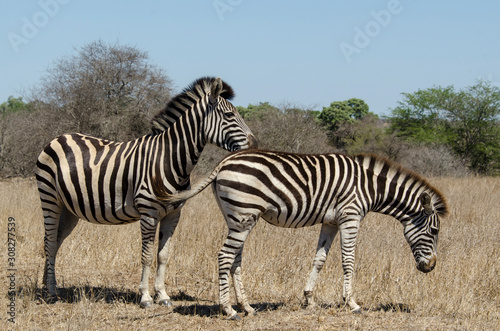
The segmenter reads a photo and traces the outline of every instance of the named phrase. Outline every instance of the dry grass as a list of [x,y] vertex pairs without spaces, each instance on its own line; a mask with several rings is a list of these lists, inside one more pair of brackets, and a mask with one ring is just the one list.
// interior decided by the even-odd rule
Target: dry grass
[[[58,255],[56,270],[59,286],[64,288],[61,300],[54,304],[42,303],[41,281],[43,270],[43,222],[34,180],[18,180],[0,181],[0,224],[3,232],[2,249],[6,253],[7,217],[15,217],[17,235],[16,258],[17,270],[16,325],[9,323],[6,308],[8,302],[6,281],[2,282],[0,329],[12,328],[22,330],[38,329],[97,330],[145,329],[204,330],[272,330],[393,329],[397,330],[500,329],[500,206],[500,178],[470,178],[466,179],[435,179],[430,181],[441,189],[448,199],[452,214],[442,222],[437,268],[429,274],[422,274],[416,270],[410,250],[403,237],[401,225],[393,219],[372,213],[363,221],[358,244],[354,288],[355,297],[364,309],[361,314],[351,314],[341,304],[342,275],[337,237],[316,289],[317,300],[324,304],[321,309],[310,311],[301,308],[302,292],[312,264],[319,227],[293,230],[276,228],[261,221],[251,234],[244,249],[243,276],[251,304],[259,310],[258,315],[238,322],[228,321],[218,312],[217,253],[226,235],[225,224],[209,190],[192,199],[186,206],[174,240],[174,253],[169,262],[166,280],[168,291],[175,301],[172,309],[155,306],[149,310],[140,309],[137,304],[140,273],[140,239],[138,223],[122,226],[99,226],[81,222],[63,245]],[[3,253],[3,266],[7,273],[7,254]]]

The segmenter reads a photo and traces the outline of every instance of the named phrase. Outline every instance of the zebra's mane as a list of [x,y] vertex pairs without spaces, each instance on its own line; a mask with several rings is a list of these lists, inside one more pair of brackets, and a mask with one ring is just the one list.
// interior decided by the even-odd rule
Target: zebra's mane
[[[211,88],[216,78],[214,77],[203,77],[196,80],[179,94],[172,98],[160,112],[154,116],[151,122],[152,134],[159,134],[163,132],[175,122],[188,110],[196,103],[200,101],[204,97],[211,92]],[[223,86],[222,92],[220,96],[228,100],[232,99],[235,95],[233,89],[226,83],[222,80]]]
[[449,213],[446,200],[444,196],[437,188],[433,186],[424,178],[415,172],[406,168],[399,164],[387,158],[373,154],[359,154],[353,157],[360,165],[373,163],[375,169],[381,169],[385,166],[389,167],[389,171],[398,173],[404,176],[410,177],[425,187],[425,191],[431,195],[433,204],[438,214],[444,217]]

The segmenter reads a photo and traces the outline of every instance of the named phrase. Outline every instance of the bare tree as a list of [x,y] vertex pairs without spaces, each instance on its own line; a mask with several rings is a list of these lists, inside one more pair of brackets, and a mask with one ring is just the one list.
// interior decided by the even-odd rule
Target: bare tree
[[172,83],[163,71],[157,67],[148,63],[148,54],[133,47],[117,45],[108,45],[101,41],[96,41],[82,47],[76,55],[60,59],[49,69],[40,86],[32,94],[33,99],[41,101],[40,105],[55,110],[68,123],[60,123],[64,126],[68,125],[70,131],[85,133],[116,140],[127,140],[142,134],[148,129],[149,117],[167,102],[170,97]]
[[133,47],[115,44],[109,45],[101,41],[95,41],[76,50],[76,54],[56,60],[43,77],[40,84],[32,89],[28,96],[29,110],[4,115],[0,118],[2,130],[0,152],[0,176],[31,175],[38,154],[49,141],[60,134],[68,132],[79,132],[113,140],[130,140],[150,132],[150,118],[167,104],[172,92],[172,83],[163,70],[149,63],[148,54]]
[[239,108],[245,114],[244,117],[250,127],[259,140],[259,147],[276,150],[298,153],[322,153],[334,150],[332,146],[328,144],[327,133],[321,126],[316,118],[316,114],[312,111],[303,107],[289,104],[280,105],[279,107],[272,106],[266,102],[255,106],[251,105],[247,108]]

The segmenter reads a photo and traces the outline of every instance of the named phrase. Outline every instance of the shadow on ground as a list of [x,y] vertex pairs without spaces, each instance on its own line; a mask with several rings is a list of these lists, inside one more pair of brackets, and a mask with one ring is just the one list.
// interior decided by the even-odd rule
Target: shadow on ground
[[[50,304],[57,302],[70,303],[77,303],[84,299],[94,302],[105,302],[109,304],[118,303],[134,304],[139,305],[141,296],[138,292],[122,289],[106,287],[84,286],[75,286],[67,288],[58,288],[58,294],[57,298],[50,296],[45,288],[22,287],[18,288],[17,297],[31,297],[34,302]],[[218,316],[222,314],[219,304],[207,304],[201,303],[199,299],[188,294],[183,291],[180,291],[171,296],[172,302],[195,302],[192,304],[182,304],[175,305],[172,312],[184,315],[207,317]],[[412,313],[412,311],[409,305],[402,303],[385,303],[369,308],[362,307],[362,311],[368,312],[373,311]],[[251,305],[257,312],[274,311],[279,309],[286,305],[282,302],[276,303],[263,302],[265,303],[256,303]],[[342,302],[335,304],[320,304],[321,309],[335,309],[342,310],[347,308]],[[241,314],[241,310],[236,306],[232,307]]]
[[[368,308],[364,307],[362,303],[359,303],[361,307],[361,311],[357,312],[374,312],[378,311],[391,312],[395,312],[412,313],[411,309],[409,305],[402,303],[392,303],[380,304],[376,306]],[[318,305],[323,309],[333,309],[342,310],[349,309],[343,302],[342,303],[332,304],[328,304],[324,303]],[[306,308],[305,305],[301,307]]]
[[21,287],[18,290],[18,297],[30,297],[35,301],[39,303],[44,303],[51,304],[56,302],[71,303],[81,302],[84,299],[95,302],[118,303],[116,302],[139,304],[140,300],[140,296],[139,293],[133,291],[107,287],[83,286],[74,286],[67,288],[58,288],[58,294],[56,298],[50,296],[47,290],[43,288]]
[[[221,309],[219,304],[210,305],[196,304],[185,306],[179,306],[175,307],[173,311],[182,315],[187,315],[205,317],[210,317],[219,316],[222,314]],[[283,303],[259,303],[250,305],[255,309],[257,313],[265,311],[273,311],[278,309],[284,305]],[[236,306],[232,307],[239,313],[243,312]]]
[[381,304],[377,307],[374,309],[369,309],[369,311],[377,311],[392,312],[396,312],[411,313],[412,311],[409,305],[402,303],[389,303],[387,304]]

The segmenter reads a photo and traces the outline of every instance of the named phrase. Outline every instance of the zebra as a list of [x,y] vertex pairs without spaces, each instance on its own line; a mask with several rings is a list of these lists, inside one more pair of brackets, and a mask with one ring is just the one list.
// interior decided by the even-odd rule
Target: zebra
[[166,192],[172,193],[178,190],[186,190],[190,185],[190,174],[206,144],[211,143],[230,151],[258,146],[256,139],[235,108],[229,101],[234,95],[233,89],[219,78],[204,77],[197,80],[172,99],[152,120],[152,133],[129,142],[116,142],[76,133],[63,135],[51,141],[39,156],[36,165],[36,177],[44,220],[45,232],[44,243],[46,260],[43,279],[51,299],[57,299],[55,271],[56,254],[62,243],[75,227],[79,219],[98,224],[125,224],[140,220],[140,228],[142,239],[142,274],[139,290],[141,296],[140,306],[144,308],[152,306],[153,300],[149,292],[149,278],[156,230],[159,223],[158,263],[155,286],[157,300],[160,305],[172,306],[171,301],[165,290],[164,276],[169,253],[170,241],[179,220],[182,205],[173,206],[155,199],[151,186],[153,179],[160,182]]
[[297,228],[322,224],[313,264],[304,292],[306,307],[316,306],[313,296],[313,290],[335,236],[339,232],[344,277],[343,282],[343,299],[353,312],[359,312],[361,308],[354,300],[351,282],[354,268],[356,240],[360,223],[366,214],[371,211],[393,216],[404,225],[404,235],[413,253],[417,269],[425,273],[430,272],[436,265],[436,255],[440,218],[446,216],[448,211],[444,196],[419,175],[385,158],[371,154],[348,156],[340,154],[325,154],[309,155],[260,150],[246,150],[231,154],[218,165],[208,178],[197,183],[190,189],[173,195],[158,185],[153,186],[158,199],[176,205],[197,194],[211,183],[216,199],[228,226],[228,235],[218,256],[220,303],[225,314],[231,319],[240,318],[230,304],[229,295],[229,273],[232,277],[238,305],[250,316],[256,312],[248,303],[241,277],[242,250],[246,239],[260,217],[276,227]]

